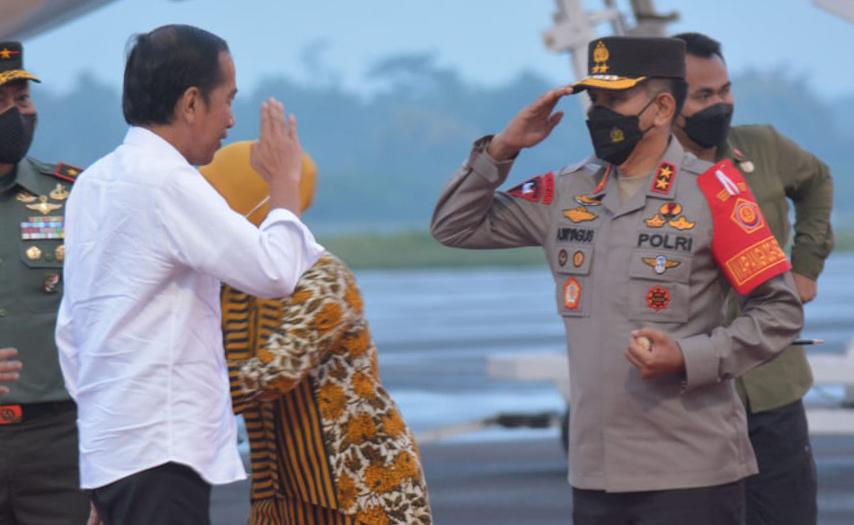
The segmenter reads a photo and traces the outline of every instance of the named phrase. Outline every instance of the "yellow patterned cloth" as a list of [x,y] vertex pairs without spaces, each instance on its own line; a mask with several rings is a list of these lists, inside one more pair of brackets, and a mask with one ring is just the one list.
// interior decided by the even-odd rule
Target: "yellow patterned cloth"
[[252,471],[252,512],[249,523],[255,525],[276,523],[265,509],[286,507],[289,500],[299,500],[323,508],[335,510],[365,525],[411,525],[432,523],[426,485],[415,440],[399,410],[380,382],[377,367],[377,352],[364,315],[361,295],[351,271],[337,258],[327,253],[303,275],[294,293],[284,300],[262,300],[225,286],[222,294],[223,328],[235,413],[243,413],[250,439]]

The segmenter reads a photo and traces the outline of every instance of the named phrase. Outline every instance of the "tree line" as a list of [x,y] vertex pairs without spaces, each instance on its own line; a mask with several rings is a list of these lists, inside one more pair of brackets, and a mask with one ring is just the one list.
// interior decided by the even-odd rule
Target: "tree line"
[[[332,233],[427,226],[434,202],[443,184],[468,153],[472,141],[482,135],[499,131],[515,112],[554,85],[548,80],[524,70],[504,85],[484,86],[465,82],[456,70],[439,66],[431,53],[393,56],[380,61],[370,70],[371,79],[384,87],[370,96],[342,89],[333,82],[298,81],[285,75],[262,80],[248,95],[241,91],[233,106],[237,124],[229,133],[229,141],[256,138],[259,121],[258,109],[262,100],[274,95],[298,116],[301,142],[318,164],[320,175],[315,203],[305,217],[313,227]],[[854,96],[833,101],[822,100],[810,89],[805,79],[781,69],[745,71],[733,77],[736,105],[734,123],[769,123],[829,164],[836,179],[836,209],[854,210],[847,196],[854,194],[854,181],[850,176],[854,163],[849,153],[854,136],[850,123],[854,117]],[[44,160],[66,162],[84,167],[120,143],[126,131],[118,91],[84,72],[70,91],[58,95],[42,84],[32,89],[40,118],[32,155]],[[564,120],[543,144],[520,155],[509,184],[581,160],[592,151],[578,102],[571,97],[561,102]]]

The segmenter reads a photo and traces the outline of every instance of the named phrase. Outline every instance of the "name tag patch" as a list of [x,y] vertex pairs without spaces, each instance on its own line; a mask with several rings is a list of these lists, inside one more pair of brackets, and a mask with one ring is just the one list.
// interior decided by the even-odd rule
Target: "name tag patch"
[[692,237],[678,235],[642,233],[638,235],[637,247],[644,247],[661,248],[670,250],[691,252],[693,240]]
[[586,228],[557,228],[557,241],[562,242],[592,243],[595,237],[595,230]]

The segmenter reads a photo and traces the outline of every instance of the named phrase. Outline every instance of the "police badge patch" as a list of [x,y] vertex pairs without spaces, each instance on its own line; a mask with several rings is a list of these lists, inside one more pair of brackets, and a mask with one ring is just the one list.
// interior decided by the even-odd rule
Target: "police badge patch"
[[541,202],[547,205],[552,203],[554,192],[554,179],[553,172],[549,172],[544,175],[534,177],[513,187],[507,191],[508,194],[534,202]]
[[657,312],[667,308],[671,299],[670,292],[665,288],[660,286],[656,286],[649,289],[646,296],[647,305]]

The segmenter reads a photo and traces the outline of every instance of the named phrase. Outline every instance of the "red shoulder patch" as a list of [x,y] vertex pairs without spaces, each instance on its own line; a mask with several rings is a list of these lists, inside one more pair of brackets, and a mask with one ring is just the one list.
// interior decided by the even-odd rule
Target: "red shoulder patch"
[[534,202],[541,202],[546,205],[551,204],[554,196],[554,176],[552,171],[545,174],[534,177],[513,187],[507,191],[508,194]]
[[74,182],[79,174],[83,171],[83,169],[64,163],[58,163],[56,168],[53,174],[56,177],[70,182]]
[[738,293],[745,294],[766,281],[791,269],[789,260],[771,232],[750,190],[739,171],[733,166],[730,160],[725,160],[714,165],[698,178],[698,185],[708,201],[712,214],[714,229],[712,248],[716,261]]

